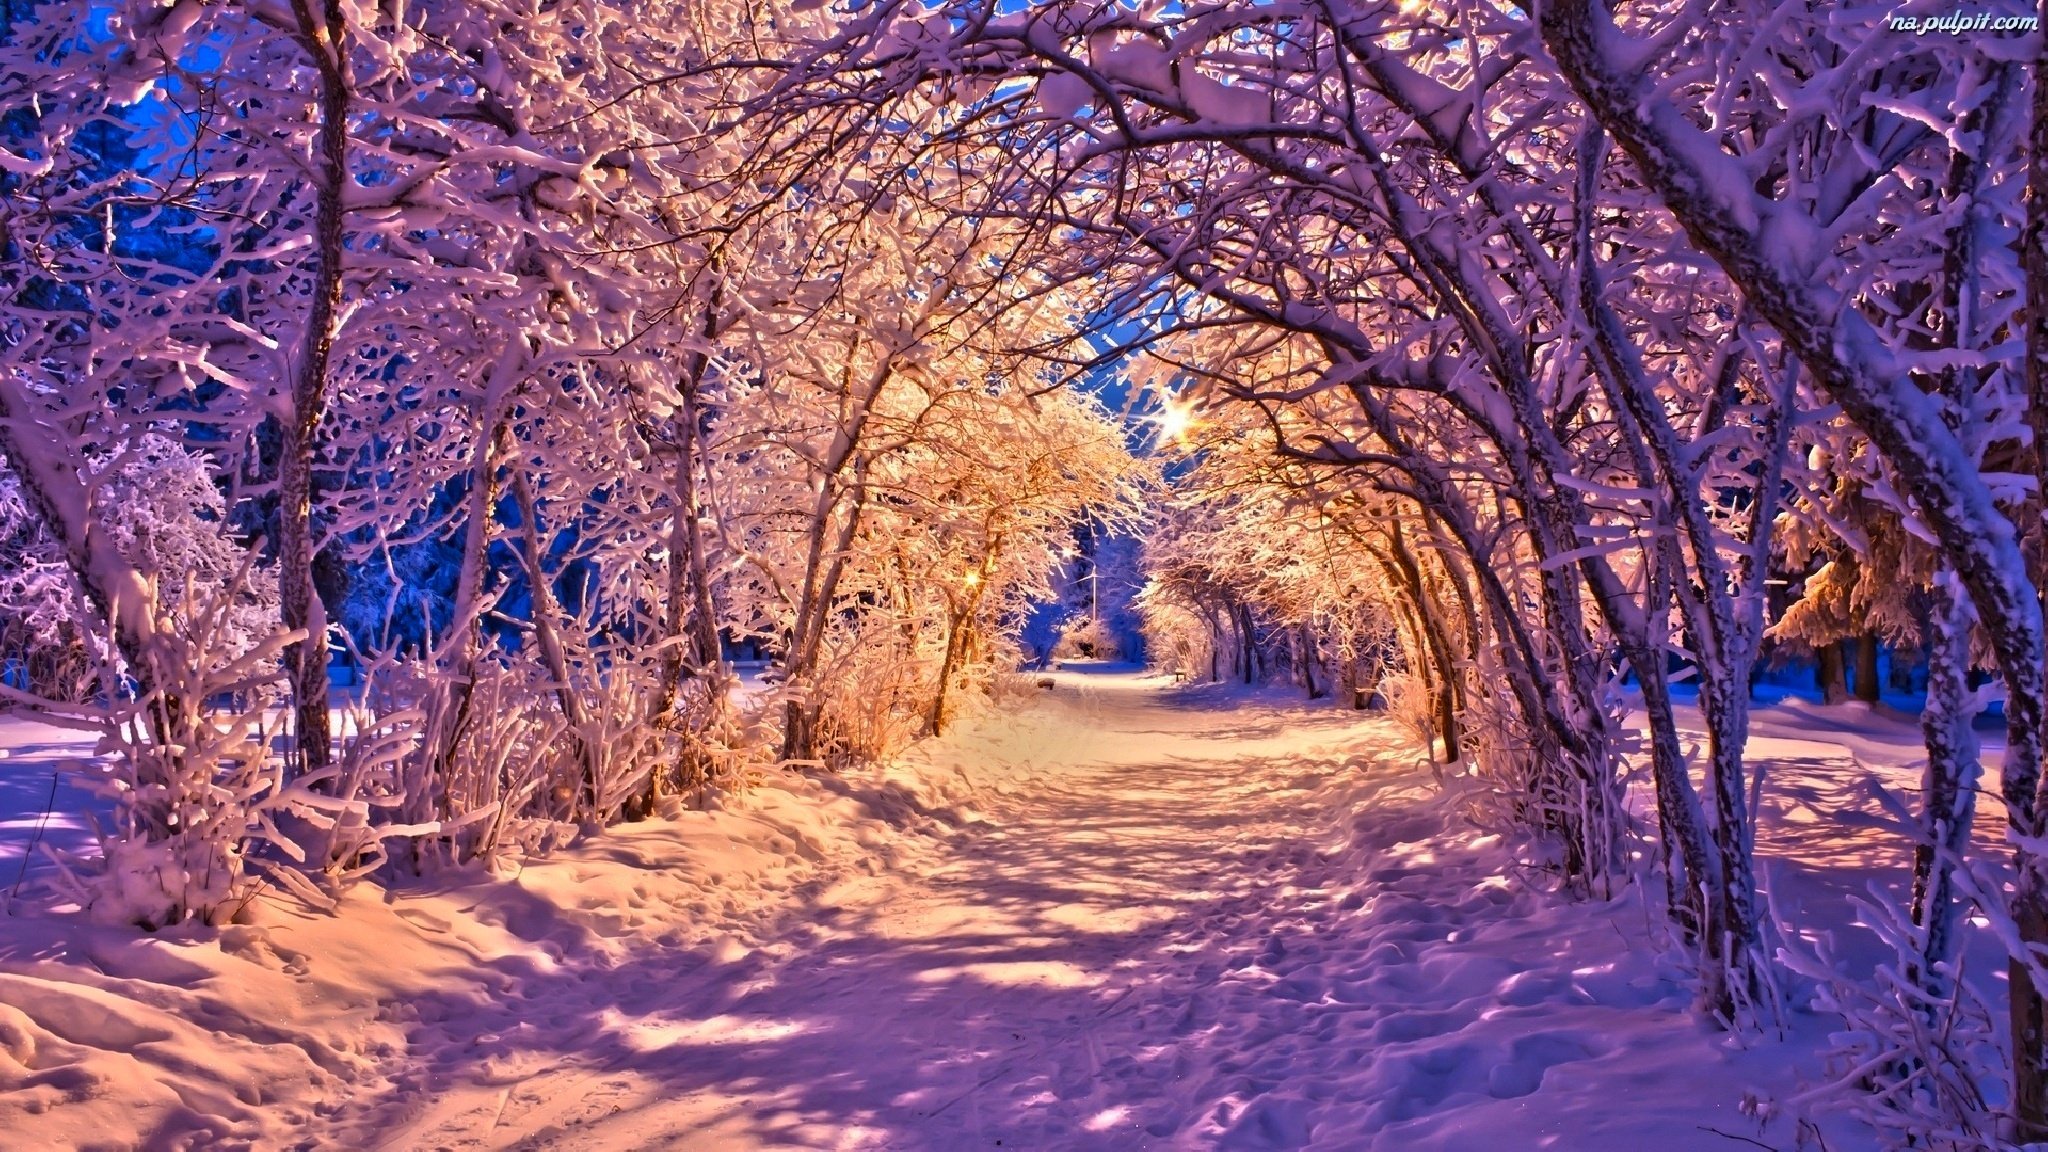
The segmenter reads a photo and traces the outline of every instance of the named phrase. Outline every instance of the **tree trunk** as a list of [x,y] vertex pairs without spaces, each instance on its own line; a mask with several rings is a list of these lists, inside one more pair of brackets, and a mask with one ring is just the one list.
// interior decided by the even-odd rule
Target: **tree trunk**
[[[1595,602],[1636,674],[1644,703],[1670,913],[1689,942],[1701,945],[1701,1005],[1716,1012],[1729,1002],[1730,972],[1725,948],[1708,926],[1719,921],[1725,886],[1718,845],[1710,834],[1703,804],[1694,786],[1687,756],[1676,723],[1663,633],[1651,630],[1650,616],[1637,609],[1629,590],[1609,567],[1596,562],[1584,567]],[[1660,565],[1651,566],[1645,602],[1654,605],[1669,603],[1669,578]]]
[[1424,622],[1425,607],[1414,604],[1408,595],[1397,596],[1400,629],[1408,634],[1400,649],[1404,669],[1421,685],[1428,698],[1426,752],[1434,763],[1437,741],[1445,736],[1442,726],[1445,718],[1443,703],[1449,698],[1447,690],[1441,687],[1441,661],[1438,655],[1439,650]]
[[1247,616],[1241,605],[1234,605],[1229,609],[1236,643],[1236,658],[1234,662],[1234,673],[1246,686],[1252,683],[1251,631]]
[[[820,496],[797,619],[799,627],[793,632],[787,667],[790,686],[809,692],[839,584],[864,511],[867,496],[865,463],[855,460],[852,483],[843,487],[829,480]],[[785,708],[785,727],[780,759],[787,761],[816,760],[822,706],[812,698],[790,700]],[[837,530],[828,541],[832,518],[842,498],[848,500]]]
[[[498,494],[496,455],[504,430],[488,402],[484,421],[472,453],[469,497],[449,635],[435,656],[440,690],[429,695],[421,749],[425,769],[415,778],[414,788],[424,785],[425,792],[405,797],[407,823],[429,823],[453,817],[447,787],[463,737],[472,717],[480,636],[482,587],[489,547],[489,528]],[[421,841],[414,840],[412,863],[418,867]]]
[[1874,632],[1866,632],[1857,638],[1854,677],[1855,698],[1874,705],[1880,701],[1882,686],[1879,676],[1879,640]]
[[893,376],[893,358],[885,354],[861,382],[842,381],[837,427],[827,456],[819,469],[817,494],[811,507],[804,575],[796,605],[786,661],[787,689],[796,694],[785,703],[785,723],[780,759],[786,762],[815,760],[818,752],[821,709],[812,680],[851,547],[857,537],[868,497],[868,460],[862,449],[863,438],[875,406]]
[[1929,633],[1931,656],[1927,701],[1921,722],[1928,759],[1923,775],[1922,802],[1923,835],[1914,852],[1912,916],[1923,935],[1921,965],[1911,977],[1935,998],[1945,997],[1948,988],[1939,968],[1954,957],[1956,921],[1961,911],[1954,898],[1953,870],[1961,863],[1973,821],[1976,783],[1979,772],[1978,743],[1972,724],[1975,706],[1967,675],[1973,621],[1967,602],[1951,576],[1944,572],[1934,581]]
[[346,23],[339,0],[325,0],[317,17],[309,0],[291,0],[296,22],[294,37],[315,65],[320,122],[315,146],[316,202],[309,308],[291,382],[291,410],[283,425],[279,479],[278,573],[281,617],[286,628],[304,634],[285,651],[285,663],[294,698],[296,757],[302,774],[323,770],[332,760],[329,724],[327,618],[314,581],[313,507],[316,495],[313,471],[342,286],[344,246],[344,201],[348,178],[347,118],[350,98],[345,56]]
[[1887,669],[1887,684],[1895,693],[1911,693],[1915,688],[1914,661],[1907,659],[1904,651],[1894,648]]
[[[669,585],[665,626],[670,639],[688,639],[688,651],[674,646],[662,663],[658,715],[672,712],[686,664],[699,669],[724,666],[703,526],[704,500],[699,481],[701,418],[698,393],[710,358],[701,350],[691,352],[685,359],[678,387],[681,403],[670,424],[673,434],[672,491],[676,501],[676,518],[670,532]],[[717,333],[719,309],[724,298],[722,282],[710,296],[697,334],[707,342]]]
[[1000,548],[1000,538],[993,539],[980,565],[973,573],[975,581],[957,604],[952,592],[948,590],[948,625],[946,646],[934,699],[930,708],[928,728],[935,735],[941,732],[945,717],[945,708],[952,680],[960,668],[970,665],[976,657],[976,631],[974,624],[979,614],[989,574],[995,567]]
[[1390,563],[1386,564],[1406,593],[1427,651],[1422,655],[1436,667],[1433,707],[1444,748],[1445,763],[1456,763],[1461,757],[1461,736],[1457,716],[1457,683],[1460,673],[1452,646],[1428,599],[1419,564],[1396,521],[1390,533]]
[[[1704,810],[1693,788],[1669,690],[1668,674],[1661,665],[1639,663],[1632,657],[1641,687],[1650,742],[1653,782],[1658,798],[1657,808],[1670,914],[1689,942],[1703,941],[1707,925],[1720,917],[1708,907],[1721,903],[1721,867],[1718,847],[1708,835]],[[1717,1008],[1727,1000],[1725,951],[1710,941],[1708,958],[1702,964],[1702,1001]]]
[[1708,785],[1713,807],[1712,832],[1719,859],[1719,898],[1711,908],[1709,953],[1722,961],[1728,980],[1713,1008],[1732,1024],[1735,1011],[1761,990],[1765,957],[1762,948],[1753,861],[1753,830],[1743,755],[1747,733],[1747,683],[1730,684],[1722,675],[1701,675],[1701,711],[1707,727]]
[[950,683],[956,668],[960,662],[963,637],[964,614],[956,608],[949,611],[946,643],[933,699],[927,715],[927,727],[930,734],[937,735],[942,732]]
[[581,812],[587,820],[601,819],[600,771],[595,748],[591,744],[592,729],[584,702],[573,681],[558,626],[561,615],[544,562],[544,554],[537,522],[537,505],[523,471],[514,471],[513,487],[520,514],[525,566],[533,600],[531,624],[545,665],[551,677],[580,769]]
[[1312,701],[1321,698],[1325,693],[1319,689],[1315,676],[1316,650],[1314,636],[1309,626],[1305,623],[1299,626],[1300,659],[1307,698]]
[[[679,389],[681,404],[669,423],[673,431],[671,487],[675,500],[675,517],[669,531],[667,568],[668,582],[663,624],[668,647],[661,658],[652,713],[657,723],[676,727],[685,674],[705,677],[703,715],[691,719],[700,730],[714,723],[725,705],[730,682],[722,651],[703,525],[704,498],[699,481],[700,441],[698,390],[708,357],[695,351],[686,360]],[[642,818],[654,812],[661,797],[665,772],[689,773],[685,783],[703,784],[702,773],[686,765],[656,765],[651,769],[644,788],[626,809],[627,818]],[[715,310],[722,295],[714,292],[700,334],[708,341],[716,326]]]
[[1815,684],[1822,694],[1824,703],[1832,705],[1846,702],[1850,697],[1846,676],[1846,667],[1842,643],[1832,641],[1816,646]]

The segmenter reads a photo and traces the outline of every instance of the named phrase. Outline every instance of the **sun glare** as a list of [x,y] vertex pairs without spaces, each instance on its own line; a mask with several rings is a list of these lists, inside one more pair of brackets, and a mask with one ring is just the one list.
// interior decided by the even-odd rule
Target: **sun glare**
[[1159,428],[1160,443],[1185,444],[1196,423],[1192,404],[1175,398],[1169,398],[1164,403],[1155,420]]

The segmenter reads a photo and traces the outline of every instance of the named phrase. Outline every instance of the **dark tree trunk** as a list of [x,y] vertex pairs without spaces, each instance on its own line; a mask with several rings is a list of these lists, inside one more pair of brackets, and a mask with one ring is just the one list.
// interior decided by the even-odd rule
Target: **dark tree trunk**
[[1315,676],[1316,652],[1314,637],[1308,625],[1303,623],[1299,628],[1300,658],[1304,685],[1309,701],[1321,698],[1325,693],[1319,689]]
[[973,628],[972,622],[979,605],[979,595],[971,595],[963,605],[949,605],[946,644],[935,692],[928,715],[928,731],[934,735],[941,733],[945,718],[945,710],[951,682],[959,668],[968,663],[972,655]]
[[285,651],[285,665],[293,693],[298,765],[303,774],[321,771],[332,761],[329,726],[327,618],[315,585],[312,516],[315,493],[313,470],[341,292],[347,169],[349,88],[344,51],[346,25],[339,0],[326,0],[317,16],[311,0],[293,0],[296,39],[315,65],[320,122],[316,143],[316,203],[309,308],[291,382],[292,409],[284,427],[279,476],[278,572],[281,618],[285,628],[305,634]]
[[1248,607],[1240,604],[1236,610],[1235,617],[1236,625],[1240,639],[1240,651],[1242,660],[1241,671],[1243,684],[1252,685],[1255,681],[1255,636],[1254,627]]
[[1434,709],[1447,763],[1456,762],[1461,754],[1460,732],[1457,718],[1459,669],[1449,638],[1429,602],[1420,566],[1397,523],[1390,535],[1390,557],[1384,562],[1403,587],[1414,614],[1418,633],[1426,648],[1422,658],[1436,670],[1433,686]]
[[1909,693],[1914,690],[1915,684],[1914,663],[1905,657],[1904,653],[1895,648],[1892,653],[1886,676],[1888,686],[1896,693]]
[[1847,681],[1846,666],[1842,644],[1837,642],[1830,642],[1816,647],[1815,685],[1822,693],[1824,702],[1832,705],[1846,702],[1850,697]]
[[1879,642],[1875,633],[1865,632],[1856,641],[1856,652],[1854,676],[1854,688],[1857,699],[1872,704],[1880,702],[1882,685],[1879,676]]

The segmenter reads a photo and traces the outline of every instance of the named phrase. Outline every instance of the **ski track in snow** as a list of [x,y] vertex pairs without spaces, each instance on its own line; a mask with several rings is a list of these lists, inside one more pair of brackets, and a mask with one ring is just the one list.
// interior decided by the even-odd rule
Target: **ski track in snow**
[[1736,1046],[1688,1014],[1689,989],[1636,892],[1610,901],[1564,901],[1519,874],[1508,848],[1466,823],[1390,721],[1259,693],[1173,688],[1139,675],[1062,673],[1036,703],[919,747],[899,769],[764,788],[727,813],[621,827],[504,880],[465,874],[386,896],[365,888],[337,918],[269,911],[257,925],[144,938],[20,917],[0,953],[0,1043],[31,1075],[1,1085],[0,1123],[64,1147],[213,1147],[393,1149],[1416,1149],[1721,1150],[1741,1146],[1713,1130],[1792,1145],[1786,1122],[1763,1129],[1736,1110],[1744,1091],[1797,1092],[1825,1023],[1807,1018],[1788,1042]]

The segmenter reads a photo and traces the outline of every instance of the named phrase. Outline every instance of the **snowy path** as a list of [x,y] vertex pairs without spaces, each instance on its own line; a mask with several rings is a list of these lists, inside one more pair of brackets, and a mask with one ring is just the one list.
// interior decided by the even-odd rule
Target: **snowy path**
[[967,772],[983,815],[884,870],[839,858],[719,946],[636,950],[620,959],[527,972],[490,1003],[423,1004],[396,1089],[343,1110],[337,1135],[345,1146],[427,1148],[1002,1148],[1725,1149],[1739,1146],[1704,1129],[1757,1133],[1733,1108],[1746,1083],[1783,1074],[1769,1056],[1728,1052],[1681,1011],[1687,995],[1652,956],[1646,919],[1634,904],[1565,905],[1503,879],[1503,850],[1450,817],[1424,770],[1359,752],[1400,744],[1383,722],[1341,712],[1170,691],[1134,676],[1064,675],[1042,705],[921,753]]

